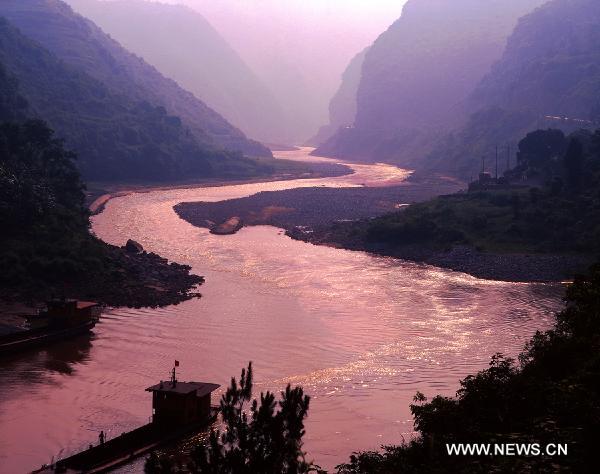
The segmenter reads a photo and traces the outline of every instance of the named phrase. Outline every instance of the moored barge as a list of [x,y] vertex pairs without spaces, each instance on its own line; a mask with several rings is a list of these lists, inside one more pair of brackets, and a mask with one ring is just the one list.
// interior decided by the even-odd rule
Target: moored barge
[[27,318],[27,327],[21,328],[15,328],[10,332],[0,336],[0,354],[8,354],[36,347],[52,342],[63,340],[67,338],[86,333],[93,329],[99,318],[101,308],[99,304],[90,301],[64,300],[54,300],[47,303],[47,309],[35,316]]
[[109,440],[105,439],[104,431],[100,433],[99,441],[95,446],[90,444],[88,449],[40,468],[31,474],[44,473],[96,473],[107,472],[136,458],[152,451],[159,447],[198,433],[207,428],[217,418],[218,408],[211,405],[211,394],[221,386],[212,383],[196,382],[181,382],[177,380],[174,367],[170,381],[161,381],[145,390],[152,393],[152,422]]

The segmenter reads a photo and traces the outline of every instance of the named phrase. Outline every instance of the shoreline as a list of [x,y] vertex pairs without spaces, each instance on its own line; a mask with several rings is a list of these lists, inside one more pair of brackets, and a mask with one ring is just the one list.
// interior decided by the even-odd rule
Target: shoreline
[[[177,189],[193,189],[203,187],[216,187],[231,186],[260,183],[263,182],[287,181],[303,179],[315,179],[332,177],[349,176],[356,172],[348,166],[340,163],[331,165],[346,169],[341,173],[323,173],[313,170],[301,173],[290,173],[245,179],[234,180],[216,179],[196,180],[188,182],[178,182],[158,184],[130,184],[90,183],[90,195],[94,198],[87,206],[93,216],[102,212],[106,204],[112,199],[128,195],[134,193],[145,193],[164,190],[165,191]],[[317,167],[320,163],[316,163]],[[93,197],[96,193],[97,197]]]
[[[382,206],[382,201],[389,198],[390,191],[399,190],[410,196],[409,205],[452,190],[458,183],[440,177],[435,179],[409,179],[402,186],[353,188],[297,188],[281,191],[266,191],[244,198],[213,203],[180,203],[174,208],[179,217],[196,226],[211,230],[233,219],[240,219],[239,223],[219,233],[225,236],[236,232],[247,225],[270,225],[280,228],[291,238],[312,244],[365,252],[464,273],[477,278],[498,281],[529,283],[555,283],[569,280],[576,274],[585,271],[594,260],[584,255],[484,253],[467,246],[458,246],[446,251],[416,246],[395,248],[382,244],[366,244],[362,242],[331,238],[326,229],[330,226],[383,214],[392,210],[389,202]],[[264,201],[266,195],[285,199],[287,193],[297,207],[299,194],[324,193],[328,194],[325,201],[321,198],[319,202],[331,202],[331,196],[344,193],[361,193],[378,202],[376,210],[373,204],[367,204],[367,210],[352,210],[359,215],[344,215],[339,209],[319,214],[316,221],[307,222],[307,216],[293,216],[290,208],[280,202],[268,203]],[[93,214],[99,214],[111,199],[133,193],[177,189],[230,186],[254,183],[316,178],[312,172],[311,176],[285,175],[234,181],[218,180],[207,180],[184,183],[133,186],[100,195],[88,206]],[[252,203],[263,200],[256,207],[252,209]],[[201,207],[207,208],[201,214],[196,211]],[[439,187],[445,184],[446,188]]]
[[483,253],[470,246],[458,246],[446,251],[430,249],[423,247],[392,248],[384,244],[361,245],[348,242],[342,243],[327,239],[321,240],[313,235],[305,234],[298,229],[285,232],[290,238],[312,244],[353,251],[366,252],[376,256],[387,257],[463,273],[479,279],[517,283],[561,283],[572,281],[573,277],[586,271],[595,262],[593,258],[583,255],[540,254],[530,253],[515,254]]
[[[529,253],[482,253],[469,246],[456,246],[448,250],[416,246],[397,248],[382,244],[365,242],[359,235],[345,235],[344,229],[358,222],[391,212],[398,202],[412,204],[448,192],[459,184],[440,179],[412,180],[403,185],[384,188],[302,188],[279,191],[264,191],[248,197],[211,203],[200,202],[180,203],[174,207],[179,217],[196,226],[211,230],[234,219],[244,225],[230,226],[224,234],[234,233],[244,226],[269,225],[282,229],[290,238],[313,244],[364,252],[437,267],[468,274],[474,277],[488,280],[525,283],[551,283],[567,281],[577,274],[584,272],[594,262],[590,256],[573,254],[569,255]],[[314,213],[314,205],[319,205],[319,213]]]
[[0,316],[12,313],[6,309],[22,306],[26,308],[37,308],[44,305],[46,301],[59,297],[63,297],[87,301],[93,301],[104,306],[137,308],[146,307],[163,307],[181,303],[190,299],[201,297],[200,289],[205,281],[204,277],[191,272],[191,267],[171,261],[152,252],[147,252],[138,244],[131,241],[121,248],[95,239],[91,241],[100,248],[104,260],[97,272],[87,272],[88,277],[57,282],[36,280],[25,285],[1,289],[0,294]]
[[[457,183],[441,178],[424,182],[405,181],[400,184],[378,187],[359,186],[338,188],[317,186],[269,191],[261,191],[246,197],[215,202],[182,202],[173,207],[179,217],[196,226],[212,230],[224,226],[230,233],[234,233],[246,225],[271,225],[288,231],[297,227],[307,229],[324,228],[334,222],[346,222],[367,219],[393,212],[409,204],[429,199],[441,192],[454,192],[459,187]],[[243,225],[223,226],[228,222],[234,221]]]

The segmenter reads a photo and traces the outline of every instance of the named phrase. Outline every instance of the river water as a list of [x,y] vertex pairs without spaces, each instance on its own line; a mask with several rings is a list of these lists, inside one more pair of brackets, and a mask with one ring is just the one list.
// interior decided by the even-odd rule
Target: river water
[[[148,421],[151,397],[143,389],[167,377],[175,358],[180,361],[179,379],[216,382],[223,385],[252,359],[255,368],[256,390],[282,390],[288,383],[299,384],[312,397],[305,446],[310,458],[330,470],[355,450],[373,449],[412,437],[412,423],[408,406],[417,389],[428,395],[455,393],[459,379],[486,366],[493,352],[516,355],[531,334],[552,324],[552,313],[561,306],[559,285],[521,284],[488,281],[433,267],[293,241],[275,227],[246,227],[234,236],[214,236],[179,219],[171,207],[182,201],[215,201],[252,195],[257,192],[311,186],[381,186],[400,183],[408,173],[388,165],[351,165],[356,174],[344,177],[287,181],[136,193],[110,200],[103,212],[93,218],[93,231],[106,242],[121,245],[129,238],[139,241],[145,249],[193,267],[194,272],[206,276],[202,298],[161,309],[113,309],[104,313],[91,338],[85,337],[0,362],[0,473],[21,473],[94,442],[102,428],[111,437]],[[305,150],[278,154],[286,159],[313,160]],[[121,471],[139,472],[144,464],[139,461]]]

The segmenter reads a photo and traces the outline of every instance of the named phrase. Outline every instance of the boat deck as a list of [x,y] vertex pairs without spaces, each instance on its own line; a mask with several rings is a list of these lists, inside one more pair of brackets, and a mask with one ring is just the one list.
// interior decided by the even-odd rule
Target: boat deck
[[127,463],[164,445],[182,438],[186,436],[200,432],[214,422],[219,411],[218,407],[212,407],[212,414],[209,420],[173,429],[168,431],[163,427],[150,423],[112,439],[108,440],[103,444],[94,446],[86,450],[56,462],[55,466],[43,466],[31,474],[68,473],[100,473],[107,472],[119,466]]

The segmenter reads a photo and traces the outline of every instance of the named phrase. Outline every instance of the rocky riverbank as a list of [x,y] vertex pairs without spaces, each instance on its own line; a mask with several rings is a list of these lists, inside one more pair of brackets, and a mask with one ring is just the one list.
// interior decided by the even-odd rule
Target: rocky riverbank
[[191,267],[171,262],[153,253],[148,253],[137,243],[129,241],[126,246],[118,247],[98,242],[99,251],[93,258],[95,263],[83,274],[75,278],[64,277],[59,280],[36,280],[11,287],[7,286],[0,290],[0,301],[11,303],[21,302],[32,307],[38,305],[51,298],[64,297],[95,301],[102,304],[114,307],[124,306],[129,307],[155,307],[177,304],[189,299],[199,297],[198,287],[204,283],[204,278],[191,273]]
[[198,287],[204,283],[204,277],[192,274],[189,266],[171,262],[154,253],[144,251],[142,246],[130,240],[125,247],[109,246],[108,254],[115,271],[108,275],[102,275],[97,278],[93,277],[80,288],[76,288],[75,292],[83,298],[101,302],[110,306],[149,307],[167,306],[180,303],[188,299],[200,297]]
[[[196,288],[204,282],[204,277],[191,274],[191,267],[169,262],[156,254],[145,252],[137,242],[129,241],[126,246],[120,248],[97,242],[95,250],[102,253],[101,259],[103,264],[97,271],[88,271],[85,277],[64,285],[64,290],[69,297],[94,300],[110,306],[149,307],[165,306],[179,303],[188,299],[201,296]],[[268,161],[276,172],[271,176],[234,182],[238,184],[262,181],[330,177],[347,175],[353,172],[351,168],[341,164],[325,162],[303,163],[276,159]],[[87,196],[87,204],[92,214],[101,213],[109,199],[134,192],[144,192],[170,188],[183,188],[199,186],[211,186],[232,185],[231,181],[206,180],[201,182],[178,183],[157,185],[126,184],[105,186],[96,183],[91,186]],[[0,299],[11,300],[25,299],[39,302],[43,299],[63,293],[63,289],[58,289],[51,285],[43,284],[42,291],[18,290],[0,295]],[[210,222],[206,225],[215,233],[225,235],[237,232],[244,224],[240,218],[228,216],[215,222]]]
[[281,181],[299,179],[315,179],[329,177],[338,177],[352,174],[353,170],[348,166],[339,163],[329,162],[296,162],[280,159],[270,159],[269,161],[276,164],[276,172],[271,175],[247,179],[234,180],[210,179],[187,181],[180,181],[169,183],[154,183],[150,184],[130,183],[117,184],[96,182],[87,184],[86,204],[92,214],[99,214],[110,199],[136,192],[148,192],[169,189],[201,187],[212,187],[254,183],[258,182]]
[[468,246],[456,246],[445,251],[416,245],[397,247],[381,243],[367,243],[353,235],[340,238],[339,223],[336,235],[332,235],[329,228],[319,228],[306,232],[299,227],[286,232],[290,237],[317,245],[326,245],[351,250],[364,251],[383,256],[387,256],[448,269],[468,274],[478,278],[500,281],[519,282],[553,282],[571,280],[575,275],[584,273],[594,262],[593,257],[582,255],[522,254],[504,254],[484,253]]
[[179,216],[196,226],[212,229],[219,223],[236,222],[235,228],[227,227],[233,233],[243,225],[270,225],[285,229],[289,237],[319,245],[326,245],[353,250],[358,250],[418,262],[462,272],[484,279],[521,282],[560,281],[572,278],[574,274],[584,272],[593,261],[591,257],[584,255],[563,255],[532,253],[495,253],[481,252],[470,246],[452,246],[447,249],[433,248],[421,245],[397,246],[369,241],[364,235],[370,219],[398,210],[409,204],[425,201],[440,194],[449,194],[458,190],[460,184],[443,179],[413,180],[399,186],[380,188],[302,188],[282,191],[262,192],[249,197],[212,203],[200,202],[182,203],[174,207]]

